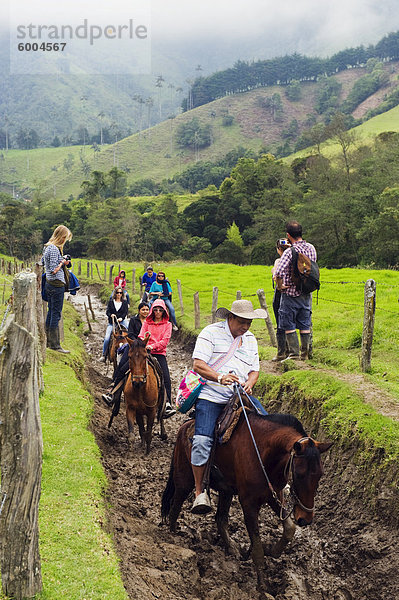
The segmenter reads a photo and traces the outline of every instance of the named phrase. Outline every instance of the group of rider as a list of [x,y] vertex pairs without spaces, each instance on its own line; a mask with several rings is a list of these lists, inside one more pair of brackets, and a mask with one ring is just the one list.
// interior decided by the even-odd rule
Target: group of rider
[[[198,336],[193,353],[193,369],[206,380],[196,401],[195,410],[195,426],[191,454],[191,462],[195,485],[195,499],[191,510],[195,514],[205,514],[212,510],[208,491],[203,489],[204,472],[211,452],[216,421],[232,393],[232,384],[241,384],[244,394],[248,396],[255,409],[259,414],[267,414],[260,402],[251,395],[259,375],[259,358],[256,337],[249,331],[253,318],[267,318],[266,310],[254,308],[249,300],[235,300],[230,309],[222,307],[216,311],[216,316],[224,320],[205,327]],[[296,221],[290,221],[286,226],[286,237],[277,241],[278,257],[272,270],[273,281],[277,282],[273,303],[277,326],[278,351],[275,360],[308,358],[311,321],[311,295],[298,292],[292,279],[292,247],[313,260],[317,259],[315,247],[302,239],[302,226]],[[143,300],[139,304],[137,315],[131,318],[128,324],[129,338],[143,338],[148,331],[151,335],[147,348],[157,359],[162,369],[168,400],[164,417],[172,416],[175,412],[171,405],[171,389],[170,376],[166,358],[166,350],[173,330],[177,328],[171,297],[171,288],[163,272],[155,273],[150,265],[142,279],[145,289]],[[114,376],[113,387],[102,398],[111,406],[122,389],[122,382],[128,367],[128,345],[126,345]],[[300,349],[296,328],[300,331],[301,345]]]

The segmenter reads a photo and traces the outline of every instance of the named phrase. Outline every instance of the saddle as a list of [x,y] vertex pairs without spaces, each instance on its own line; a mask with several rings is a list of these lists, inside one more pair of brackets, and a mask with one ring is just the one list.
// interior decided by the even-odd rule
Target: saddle
[[[218,418],[215,425],[215,443],[223,444],[228,442],[237,425],[242,413],[242,408],[238,396],[234,393],[230,398]],[[192,439],[194,435],[195,425],[195,419],[191,419],[191,422],[186,431],[187,438],[190,444],[192,444]],[[244,407],[247,411],[252,410],[248,407]]]

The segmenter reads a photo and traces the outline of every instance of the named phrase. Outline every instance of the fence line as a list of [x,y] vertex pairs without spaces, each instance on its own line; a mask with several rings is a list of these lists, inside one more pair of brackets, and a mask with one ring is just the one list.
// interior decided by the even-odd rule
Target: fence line
[[41,371],[37,317],[38,309],[37,277],[34,273],[22,272],[14,277],[14,313],[7,316],[1,335],[3,346],[0,359],[1,452],[0,539],[8,541],[0,545],[0,558],[2,587],[5,594],[18,600],[38,594],[42,590],[41,568],[39,550],[38,511],[41,487],[42,457],[43,446],[39,406]]

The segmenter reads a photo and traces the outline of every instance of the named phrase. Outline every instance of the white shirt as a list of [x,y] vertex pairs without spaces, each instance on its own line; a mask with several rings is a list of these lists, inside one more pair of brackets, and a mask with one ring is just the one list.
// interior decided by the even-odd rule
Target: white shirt
[[113,300],[116,311],[117,311],[121,308],[122,304],[122,302],[120,301],[116,301],[115,299]]
[[[222,356],[227,353],[234,341],[234,338],[230,331],[227,320],[206,326],[198,336],[193,353],[192,358],[202,360],[211,366]],[[241,383],[247,381],[250,371],[259,371],[259,359],[257,342],[255,337],[251,332],[247,331],[242,337],[242,344],[235,352],[228,362],[216,370],[221,374],[226,374],[232,371],[239,377]],[[233,390],[228,386],[225,386],[212,381],[207,381],[202,388],[199,397],[209,400],[216,403],[225,404],[231,395]]]

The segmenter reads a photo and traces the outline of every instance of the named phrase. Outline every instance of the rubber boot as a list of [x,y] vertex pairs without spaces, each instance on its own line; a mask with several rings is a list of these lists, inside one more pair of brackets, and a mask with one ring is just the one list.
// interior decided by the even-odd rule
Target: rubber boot
[[70,351],[66,350],[63,349],[60,345],[59,330],[58,326],[55,328],[49,328],[48,333],[48,346],[51,350],[52,349],[61,353],[70,353]]
[[284,360],[286,357],[286,336],[285,331],[278,329],[277,330],[276,334],[277,342],[277,356],[272,359],[273,362],[278,362]]
[[46,347],[48,348],[50,347],[49,342],[49,328],[46,324],[45,328],[46,340]]
[[295,360],[299,359],[299,344],[298,337],[296,332],[292,332],[290,333],[286,333],[286,339],[289,351],[288,359],[292,359]]
[[307,360],[309,357],[310,336],[310,333],[300,333],[301,343],[301,351],[300,356],[301,360]]

